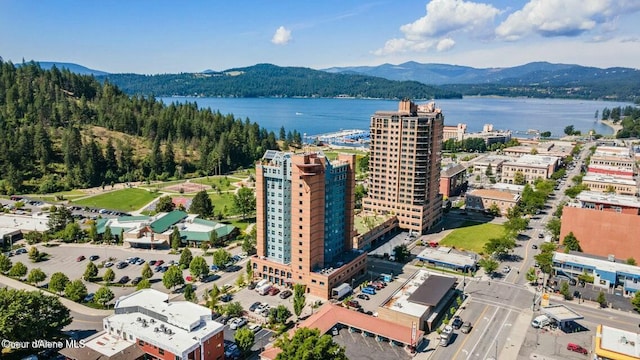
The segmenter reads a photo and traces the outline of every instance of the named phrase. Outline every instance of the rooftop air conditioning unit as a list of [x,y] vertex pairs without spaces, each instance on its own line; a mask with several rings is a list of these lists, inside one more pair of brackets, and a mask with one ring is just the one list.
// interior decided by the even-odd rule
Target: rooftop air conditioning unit
[[141,317],[137,317],[136,320],[137,322],[141,322],[142,321]]
[[155,323],[155,319],[152,318],[148,321],[150,321],[150,323]]
[[608,261],[613,262],[615,262],[615,255],[611,254],[609,254],[608,257]]
[[154,330],[154,332],[159,332],[159,328],[157,327],[155,327]]

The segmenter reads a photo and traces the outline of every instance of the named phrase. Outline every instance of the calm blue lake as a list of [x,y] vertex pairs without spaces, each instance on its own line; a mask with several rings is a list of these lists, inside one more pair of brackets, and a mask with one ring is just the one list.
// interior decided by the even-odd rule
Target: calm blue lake
[[[277,132],[282,125],[288,130],[296,130],[303,134],[314,135],[337,131],[341,129],[368,129],[371,114],[379,110],[397,110],[398,102],[394,100],[354,99],[240,98],[194,98],[170,97],[160,99],[166,103],[177,102],[196,102],[199,107],[217,110],[224,114],[232,114],[237,118],[248,119],[271,131]],[[448,100],[436,100],[436,105],[442,109],[446,126],[466,122],[469,132],[481,131],[484,124],[493,124],[496,130],[500,129],[525,132],[529,129],[544,131],[551,131],[554,136],[561,136],[566,125],[574,125],[575,129],[586,132],[592,129],[601,134],[612,134],[612,129],[594,120],[596,111],[600,112],[606,107],[626,106],[630,103],[595,101],[550,99],[467,97],[462,99]]]

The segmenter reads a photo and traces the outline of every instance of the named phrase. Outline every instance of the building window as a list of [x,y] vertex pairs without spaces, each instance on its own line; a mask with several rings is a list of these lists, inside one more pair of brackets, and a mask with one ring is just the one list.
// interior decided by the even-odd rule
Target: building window
[[139,340],[138,343],[140,346],[144,346],[145,344],[146,343],[142,340]]
[[164,350],[160,348],[159,350],[159,354],[162,355],[164,355]]

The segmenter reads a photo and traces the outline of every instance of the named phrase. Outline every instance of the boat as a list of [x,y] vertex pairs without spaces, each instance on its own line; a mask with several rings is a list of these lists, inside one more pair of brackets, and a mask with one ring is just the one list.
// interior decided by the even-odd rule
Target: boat
[[304,114],[300,112],[296,112],[295,115],[299,116]]

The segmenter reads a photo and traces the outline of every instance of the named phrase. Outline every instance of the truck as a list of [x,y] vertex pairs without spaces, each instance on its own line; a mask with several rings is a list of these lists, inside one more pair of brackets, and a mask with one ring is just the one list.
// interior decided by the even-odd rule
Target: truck
[[272,286],[272,285],[268,283],[258,288],[257,287],[257,291],[260,295],[264,296],[265,295],[271,290]]
[[541,328],[545,326],[550,324],[550,319],[545,315],[540,315],[533,319],[531,323],[531,326],[535,328]]
[[440,334],[440,340],[439,345],[443,347],[449,346],[448,345],[451,339],[453,332],[453,327],[449,325],[447,325]]
[[331,296],[334,299],[340,300],[341,299],[352,292],[352,289],[350,285],[346,283],[344,283],[332,289]]

